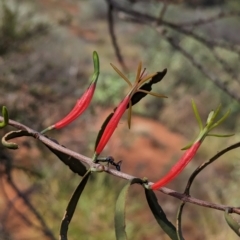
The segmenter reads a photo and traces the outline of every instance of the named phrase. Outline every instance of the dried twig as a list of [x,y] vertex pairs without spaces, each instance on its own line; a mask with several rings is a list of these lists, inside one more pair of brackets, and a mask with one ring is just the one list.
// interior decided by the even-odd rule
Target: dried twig
[[217,14],[215,16],[204,18],[206,19],[200,19],[192,21],[181,23],[178,24],[182,26],[183,27],[197,27],[199,26],[208,24],[224,18],[228,18],[238,16],[240,16],[240,12],[239,12],[232,10],[227,12],[221,11]]
[[108,0],[106,0],[106,1],[108,5],[108,23],[109,31],[113,47],[117,58],[123,70],[123,71],[127,72],[128,70],[126,66],[123,58],[121,54],[120,48],[118,44],[117,39],[115,32],[114,25],[114,21],[113,12],[114,8],[110,1]]
[[182,47],[171,37],[170,37],[165,34],[163,36],[172,46],[173,47],[184,55],[195,67],[199,70],[217,86],[221,89],[225,91],[228,95],[240,102],[240,95],[237,93],[239,92],[234,90],[236,89],[231,89],[228,87],[228,83],[230,82],[224,82],[215,74],[210,73],[208,69],[205,67],[198,61],[189,53]]
[[[240,102],[240,97],[238,93],[240,89],[233,89],[229,86],[230,82],[229,80],[222,79],[221,75],[216,77],[216,74],[210,71],[209,67],[206,66],[202,63],[196,60],[193,53],[189,53],[176,41],[171,36],[167,35],[165,30],[162,30],[163,27],[168,28],[175,31],[180,34],[182,34],[186,37],[192,38],[204,46],[208,48],[215,59],[220,65],[224,71],[230,77],[232,81],[237,81],[239,84],[238,74],[234,72],[234,70],[228,66],[228,64],[215,52],[216,48],[221,48],[229,51],[235,54],[240,54],[240,46],[238,45],[228,43],[222,40],[217,40],[203,36],[195,32],[195,28],[191,28],[187,27],[191,23],[186,24],[180,23],[173,23],[165,20],[161,16],[161,21],[156,17],[148,14],[133,10],[130,8],[123,5],[116,1],[112,0],[108,0],[116,10],[120,12],[125,14],[124,18],[131,22],[139,24],[139,23],[148,25],[154,27],[164,38],[171,46],[177,50],[182,54],[201,72],[217,86],[224,91],[230,96]],[[222,12],[217,15],[203,20],[193,21],[193,26],[197,26],[209,23],[222,18],[233,16],[240,16],[240,12],[232,11],[226,13]]]
[[168,5],[167,1],[166,0],[163,2],[163,6],[159,14],[159,17],[157,21],[157,25],[160,25],[165,13],[166,13]]
[[[225,91],[228,95],[240,102],[240,96],[237,91],[228,87],[229,82],[221,80],[216,74],[214,74],[210,73],[208,69],[202,64],[193,57],[193,55],[188,52],[182,47],[180,45],[175,39],[170,36],[167,35],[166,32],[159,28],[155,29],[160,32],[162,36],[170,45],[181,53],[201,72],[208,78],[217,86],[221,89]],[[226,64],[215,54],[214,53],[215,58],[219,61],[224,68],[229,74],[233,74]],[[138,21],[140,22],[143,20],[139,19]],[[236,75],[232,75],[233,77]],[[145,23],[147,22],[142,22]]]

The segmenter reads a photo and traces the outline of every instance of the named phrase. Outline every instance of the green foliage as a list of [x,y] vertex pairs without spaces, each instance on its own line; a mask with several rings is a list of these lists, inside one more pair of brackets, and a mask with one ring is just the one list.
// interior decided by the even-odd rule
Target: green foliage
[[[0,56],[5,54],[11,50],[17,47],[21,43],[28,38],[39,32],[45,32],[47,28],[47,25],[43,23],[37,23],[34,27],[28,22],[24,23],[24,20],[20,18],[19,12],[17,4],[19,4],[12,1],[1,0],[0,3]],[[28,21],[30,21],[29,18]]]
[[229,212],[230,210],[231,209],[227,209],[225,212],[224,217],[225,215],[225,219],[229,226],[237,235],[238,236],[240,236],[240,226],[238,222],[231,216]]
[[63,218],[60,230],[60,233],[61,239],[66,240],[68,239],[67,235],[68,231],[68,228],[71,221],[77,205],[83,191],[86,185],[88,180],[91,173],[91,171],[88,171],[83,177],[78,186],[74,192],[70,200],[66,209],[66,211]]
[[126,84],[117,74],[113,74],[103,73],[100,77],[97,90],[94,95],[94,100],[96,104],[99,104],[107,106],[113,106],[118,104],[119,100],[123,95],[124,88],[125,90],[126,88]]
[[176,240],[178,239],[176,229],[174,225],[168,220],[166,215],[162,208],[159,204],[157,198],[155,194],[152,190],[148,189],[145,189],[145,194],[150,208],[155,218],[159,225],[164,231],[172,240]]

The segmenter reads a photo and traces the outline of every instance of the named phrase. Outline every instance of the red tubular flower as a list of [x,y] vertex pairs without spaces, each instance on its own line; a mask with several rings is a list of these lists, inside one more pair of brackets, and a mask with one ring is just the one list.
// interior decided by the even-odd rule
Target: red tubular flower
[[129,127],[130,129],[131,117],[131,99],[133,95],[137,92],[144,92],[144,93],[153,95],[159,97],[166,97],[166,96],[153,93],[140,89],[143,83],[144,83],[154,76],[156,75],[156,73],[143,77],[143,74],[141,74],[142,68],[141,62],[138,67],[136,79],[134,84],[131,84],[131,83],[128,78],[126,78],[113,64],[112,66],[117,73],[126,81],[131,88],[128,94],[115,110],[103,131],[103,132],[97,144],[94,155],[93,160],[97,158],[97,157],[102,151],[106,145],[116,128],[121,118],[128,106],[129,106],[129,116],[128,121]]
[[64,127],[71,123],[85,111],[89,105],[93,96],[96,86],[96,82],[92,82],[87,90],[77,102],[73,109],[72,109],[68,115],[53,125],[53,128],[59,129]]
[[186,166],[193,158],[196,154],[201,144],[201,141],[198,141],[192,145],[183,155],[178,161],[165,176],[151,186],[151,189],[154,190],[158,189],[162,187],[168,183],[172,180],[179,175]]
[[98,156],[102,151],[112,135],[117,126],[129,103],[131,99],[131,98],[129,95],[124,98],[124,99],[119,105],[115,111],[112,117],[108,123],[100,140],[95,151]]
[[170,170],[165,176],[158,181],[153,184],[150,188],[153,190],[159,189],[171,181],[181,173],[186,166],[193,158],[196,154],[204,139],[208,136],[223,137],[227,137],[232,136],[232,134],[228,135],[224,135],[210,134],[209,132],[223,122],[228,116],[230,112],[229,110],[221,119],[216,122],[214,122],[214,121],[220,110],[220,106],[218,107],[216,111],[212,111],[210,112],[204,128],[195,104],[192,100],[192,104],[194,112],[200,128],[200,132],[197,138],[194,142],[193,144],[182,149],[188,149],[179,160]]
[[41,133],[44,133],[52,129],[58,129],[62,128],[66,126],[72,122],[78,117],[86,110],[90,103],[92,98],[95,91],[96,86],[99,74],[99,60],[98,55],[96,51],[93,52],[93,53],[94,73],[92,77],[92,81],[90,85],[86,91],[82,96],[77,102],[72,110],[62,119],[53,125],[50,126],[42,131]]

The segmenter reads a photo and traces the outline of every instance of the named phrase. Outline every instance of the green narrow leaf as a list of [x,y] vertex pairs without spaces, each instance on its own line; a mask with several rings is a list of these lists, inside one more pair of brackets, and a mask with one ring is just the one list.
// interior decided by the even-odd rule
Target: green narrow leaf
[[177,234],[178,240],[184,240],[182,233],[182,212],[185,205],[185,201],[184,203],[183,201],[179,208],[177,216]]
[[92,82],[96,82],[98,79],[100,72],[100,65],[98,53],[95,51],[93,52],[93,56],[94,72],[92,78]]
[[156,220],[165,233],[173,240],[178,240],[176,229],[174,225],[167,219],[166,215],[161,207],[158,202],[155,194],[152,190],[148,189],[145,189],[145,193],[148,204]]
[[0,123],[0,128],[2,128],[8,125],[9,119],[8,111],[6,107],[4,105],[2,108],[2,112],[3,120],[5,121],[1,122]]
[[208,116],[207,121],[206,123],[209,130],[214,128],[213,125],[214,121],[218,114],[221,108],[221,105],[219,105],[217,109],[215,111],[211,111]]
[[232,111],[228,110],[223,117],[210,127],[209,130],[210,130],[216,127],[222,123],[222,122],[226,120],[226,119],[229,115],[231,112]]
[[[101,138],[108,123],[112,117],[114,113],[113,111],[105,120],[102,125],[100,131],[98,133],[95,143],[95,149],[94,147],[95,151]],[[114,110],[115,112],[115,109]]]
[[9,142],[9,140],[20,137],[25,136],[33,136],[26,131],[22,130],[17,130],[19,131],[12,131],[4,135],[4,137],[2,139],[2,144],[6,147],[12,149],[18,149],[18,145],[17,144],[13,142]]
[[233,218],[229,212],[229,211],[227,208],[225,211],[224,217],[225,215],[225,219],[230,228],[239,236],[240,236],[240,226],[238,222]]
[[219,104],[218,108],[215,110],[213,115],[211,119],[211,122],[213,122],[219,113],[221,108],[221,104]]
[[142,184],[143,182],[142,180],[138,178],[133,178],[135,179],[130,180],[126,186],[122,189],[119,195],[116,203],[115,212],[115,218],[114,216],[115,222],[115,229],[116,239],[119,240],[125,240],[127,239],[127,235],[125,229],[125,208],[127,195],[129,188],[131,185],[136,183],[138,184]]
[[193,99],[192,101],[192,107],[196,118],[200,129],[201,131],[203,128],[203,126],[202,121],[200,117],[199,113],[197,109],[197,107]]
[[91,171],[87,171],[85,175],[83,177],[81,181],[74,192],[69,202],[67,207],[63,218],[61,223],[60,232],[60,240],[65,240],[69,239],[67,237],[68,227],[70,223],[76,208],[78,202],[85,187],[91,173]]
[[[80,176],[84,176],[84,175],[87,171],[87,170],[86,166],[77,159],[62,152],[47,145],[44,145],[53,153],[64,163],[75,173],[79,174]],[[53,141],[58,144],[58,142],[54,140],[50,139]],[[60,145],[63,147],[65,146]]]
[[[155,84],[159,82],[163,79],[167,72],[167,71],[166,67],[163,71],[159,72],[157,72],[157,73],[154,77],[153,75],[152,79],[148,82],[151,83],[151,85]],[[144,88],[140,88],[144,90],[145,89],[146,90],[148,89],[146,89],[143,87]],[[146,84],[142,85],[144,86]]]
[[128,117],[128,124],[129,130],[131,127],[131,123],[132,109],[132,104],[130,100],[129,104]]

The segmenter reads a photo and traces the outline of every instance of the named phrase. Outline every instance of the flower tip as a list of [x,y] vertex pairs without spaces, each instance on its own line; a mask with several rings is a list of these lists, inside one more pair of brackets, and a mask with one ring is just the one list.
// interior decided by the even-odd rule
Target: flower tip
[[5,106],[3,106],[2,109],[2,114],[4,118],[4,121],[7,125],[9,121],[9,116],[7,107]]
[[215,113],[213,109],[208,115],[208,117],[206,123],[208,126],[213,119],[214,115],[214,113]]
[[7,108],[5,107],[7,106],[3,106],[2,109],[3,122],[0,122],[0,128],[2,128],[8,125],[9,121],[9,117]]
[[94,71],[95,72],[99,73],[100,69],[99,71],[100,66],[98,53],[95,51],[93,51],[93,57]]

